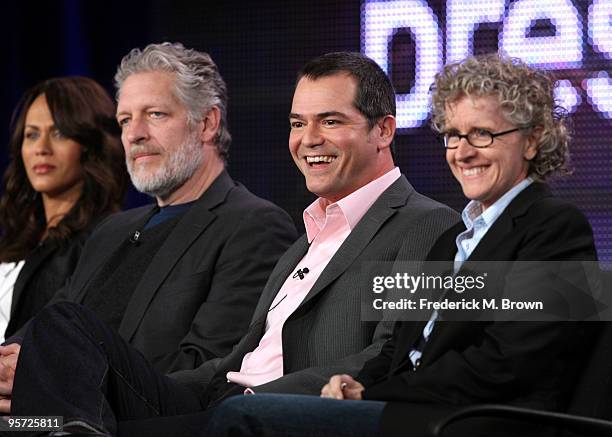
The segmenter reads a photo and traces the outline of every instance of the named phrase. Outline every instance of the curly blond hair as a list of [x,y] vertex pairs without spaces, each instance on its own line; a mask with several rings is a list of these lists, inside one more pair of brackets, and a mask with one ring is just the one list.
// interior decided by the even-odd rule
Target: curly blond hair
[[445,131],[446,111],[446,104],[454,102],[464,96],[498,96],[502,112],[508,121],[518,127],[529,129],[540,127],[542,131],[539,137],[536,156],[529,163],[529,174],[533,179],[542,180],[554,172],[570,173],[566,165],[569,159],[569,145],[571,138],[569,123],[565,109],[555,103],[553,90],[556,82],[549,73],[531,68],[519,59],[506,57],[496,54],[489,54],[470,57],[462,61],[446,65],[436,76],[432,89],[432,128],[439,133]]

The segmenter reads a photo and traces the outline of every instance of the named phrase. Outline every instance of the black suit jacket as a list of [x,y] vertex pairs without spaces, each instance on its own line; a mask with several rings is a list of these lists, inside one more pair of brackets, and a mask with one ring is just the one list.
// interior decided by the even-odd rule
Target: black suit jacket
[[[42,308],[46,302],[52,298],[56,291],[64,285],[74,270],[76,266],[87,237],[91,234],[94,223],[82,230],[68,240],[60,243],[45,242],[36,248],[25,258],[25,262],[14,285],[10,312],[11,316],[5,332],[5,337],[11,336]],[[26,306],[25,301],[33,292],[42,295],[35,299],[36,307]]]
[[[330,376],[336,373],[357,373],[365,361],[378,353],[383,343],[391,334],[392,324],[362,321],[362,295],[371,296],[371,285],[361,274],[368,262],[386,262],[390,265],[397,260],[422,260],[440,234],[458,221],[458,216],[453,210],[416,192],[402,175],[376,201],[352,231],[332,258],[301,304],[285,322],[282,333],[284,377],[255,388],[255,392],[276,392],[317,394]],[[203,386],[213,379],[208,396],[213,399],[226,390],[226,371],[239,371],[244,355],[256,348],[264,333],[266,317],[271,303],[288,276],[293,274],[296,266],[308,250],[307,236],[302,236],[282,257],[273,271],[260,299],[248,332],[232,352],[214,367],[204,366],[199,373],[191,375]]]
[[[130,298],[119,328],[119,334],[136,348],[157,368],[166,373],[193,368],[210,359],[225,356],[244,334],[264,284],[277,259],[296,238],[295,228],[288,214],[273,204],[255,196],[223,172],[187,212],[183,215],[153,259]],[[89,283],[121,244],[135,232],[143,227],[155,206],[146,206],[113,215],[103,222],[88,239],[74,274],[65,288],[59,292],[54,301],[66,300],[81,303],[87,292]]]
[[[510,322],[480,323],[438,321],[423,351],[420,364],[415,370],[407,355],[420,337],[425,322],[397,322],[392,338],[384,346],[380,355],[366,363],[358,378],[366,388],[363,394],[364,399],[371,399],[435,405],[461,405],[490,402],[507,403],[545,409],[562,409],[581,362],[588,350],[588,341],[595,332],[581,324],[569,322]],[[534,182],[512,201],[475,248],[468,261],[522,261],[597,260],[591,228],[585,217],[574,206],[552,196],[547,186]],[[421,435],[423,410],[391,402],[384,408],[383,429],[390,432],[408,426],[414,426],[414,435]],[[428,260],[453,260],[457,250],[454,238],[466,229],[462,222],[442,235],[428,255]]]

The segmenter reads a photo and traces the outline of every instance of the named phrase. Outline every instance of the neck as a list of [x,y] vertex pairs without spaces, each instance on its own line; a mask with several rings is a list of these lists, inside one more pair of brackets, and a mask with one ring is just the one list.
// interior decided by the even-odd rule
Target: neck
[[[42,193],[42,199],[47,229],[55,227],[72,208],[76,204],[80,197],[82,192],[83,183],[81,182],[58,195],[51,195],[47,193]],[[43,240],[46,236],[46,231],[43,238]]]
[[164,207],[162,206],[181,204],[197,200],[210,186],[225,168],[223,160],[214,152],[205,156],[201,165],[187,181],[180,187],[165,198],[155,197],[159,206]]

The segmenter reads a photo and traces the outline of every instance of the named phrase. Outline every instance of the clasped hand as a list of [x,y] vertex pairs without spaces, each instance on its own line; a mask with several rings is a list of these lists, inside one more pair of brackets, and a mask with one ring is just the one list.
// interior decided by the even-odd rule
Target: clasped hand
[[20,345],[16,343],[14,343],[4,346],[0,346],[0,413],[10,413],[11,405],[11,399],[15,372],[20,351]]
[[361,383],[353,379],[350,375],[343,374],[341,375],[336,375],[332,376],[327,384],[321,389],[321,397],[331,398],[340,400],[344,399],[349,400],[361,400],[364,387]]

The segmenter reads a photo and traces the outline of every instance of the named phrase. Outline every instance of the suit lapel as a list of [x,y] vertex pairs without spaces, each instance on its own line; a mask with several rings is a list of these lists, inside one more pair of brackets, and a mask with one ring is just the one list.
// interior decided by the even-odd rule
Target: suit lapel
[[420,337],[426,323],[427,322],[422,321],[418,322],[396,322],[402,324],[397,332],[397,338],[393,340],[395,341],[396,349],[399,353],[395,353],[392,358],[390,374],[395,374],[403,372],[408,367],[412,367],[412,363],[409,358],[409,353],[415,346]]
[[457,251],[456,240],[457,235],[465,230],[464,222],[460,222],[455,225],[443,233],[436,241],[432,247],[426,258],[429,261],[453,261]]
[[[99,270],[108,262],[111,257],[115,256],[118,249],[134,232],[142,228],[152,214],[153,214],[157,207],[154,203],[149,208],[145,208],[138,214],[130,218],[127,222],[113,228],[113,232],[105,236],[104,240],[100,241],[97,245],[95,253],[92,258],[93,264],[87,267],[83,267],[83,273],[79,274],[72,279],[71,288],[71,294],[75,302],[82,303],[87,293],[89,284],[96,276]],[[77,271],[82,270],[77,268]],[[106,256],[99,256],[103,254]]]
[[533,204],[543,198],[551,195],[550,190],[545,184],[534,182],[520,193],[510,203],[487,232],[471,254],[467,261],[511,261],[509,260],[498,260],[495,255],[496,249],[504,245],[504,241],[513,230],[515,226],[515,219],[525,214]]
[[[504,241],[512,231],[514,226],[512,216],[504,212],[498,218],[480,241],[466,261],[482,260],[493,261],[497,260],[495,256],[495,250],[502,245]],[[455,246],[455,252],[458,250]]]
[[224,171],[207,190],[185,214],[179,221],[160,248],[143,275],[129,302],[119,329],[120,336],[130,341],[156,292],[185,252],[190,246],[202,233],[217,216],[210,210],[224,201],[234,184],[228,174]]
[[321,292],[348,268],[367,246],[387,220],[396,213],[397,209],[405,205],[414,190],[403,175],[392,184],[377,200],[354,228],[327,265],[298,308],[298,310]]
[[308,249],[309,245],[306,234],[304,234],[295,242],[279,260],[278,265],[265,287],[254,313],[253,321],[256,321],[263,316],[266,316],[271,304],[282,286],[295,267],[305,255]]
[[10,313],[12,317],[23,292],[27,284],[42,263],[53,253],[56,248],[57,247],[51,244],[46,244],[35,249],[35,252],[28,256],[20,272],[14,285]]

